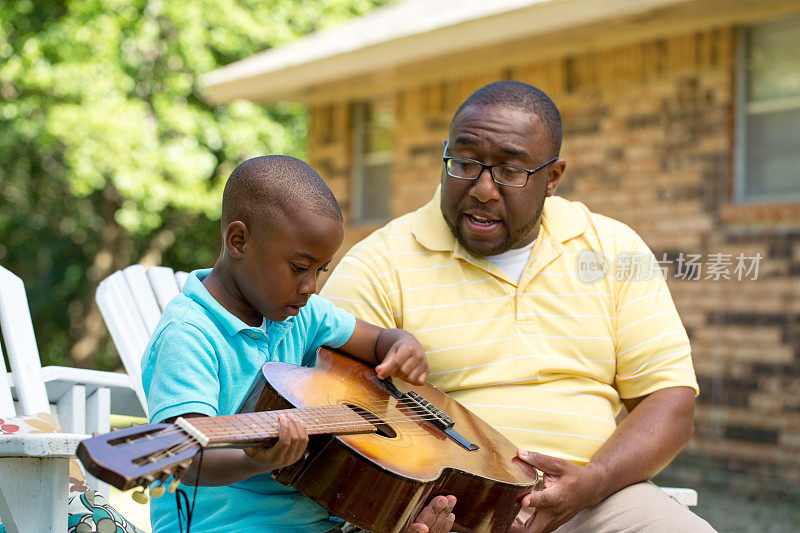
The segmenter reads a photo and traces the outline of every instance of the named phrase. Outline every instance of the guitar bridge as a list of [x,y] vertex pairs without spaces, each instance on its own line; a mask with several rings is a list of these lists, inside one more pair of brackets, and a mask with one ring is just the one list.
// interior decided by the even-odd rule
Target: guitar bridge
[[408,407],[411,409],[425,420],[433,425],[458,444],[469,451],[479,450],[479,446],[470,442],[453,429],[455,422],[443,412],[414,391],[404,393],[397,388],[392,382],[390,378],[383,379],[375,378],[375,381],[384,388],[387,392],[398,400],[398,404]]

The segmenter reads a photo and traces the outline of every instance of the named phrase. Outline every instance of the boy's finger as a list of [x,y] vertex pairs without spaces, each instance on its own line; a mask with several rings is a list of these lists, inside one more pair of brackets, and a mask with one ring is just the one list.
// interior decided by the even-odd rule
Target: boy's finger
[[405,375],[409,376],[416,373],[419,373],[419,371],[427,367],[423,359],[412,356],[405,360],[401,366],[400,371]]
[[381,379],[385,378],[393,374],[400,365],[402,361],[398,360],[398,356],[396,351],[390,351],[382,362],[374,368]]

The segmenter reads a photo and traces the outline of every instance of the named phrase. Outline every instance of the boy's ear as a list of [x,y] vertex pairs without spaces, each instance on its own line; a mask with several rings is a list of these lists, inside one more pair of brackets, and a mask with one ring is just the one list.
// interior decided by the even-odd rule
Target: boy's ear
[[244,248],[249,238],[249,231],[246,225],[241,221],[232,221],[227,227],[225,233],[225,247],[229,256],[234,259],[241,259],[244,253]]

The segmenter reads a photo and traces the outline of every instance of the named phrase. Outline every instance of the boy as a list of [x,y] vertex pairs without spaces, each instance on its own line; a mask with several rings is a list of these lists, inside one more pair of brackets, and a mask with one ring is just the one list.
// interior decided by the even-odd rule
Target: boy
[[[402,330],[378,328],[364,322],[315,295],[318,274],[325,269],[344,238],[342,216],[334,196],[319,175],[304,162],[285,156],[268,156],[249,159],[236,168],[225,185],[222,204],[222,251],[213,269],[192,272],[181,293],[168,304],[142,359],[142,378],[152,422],[173,421],[178,417],[215,416],[235,413],[264,361],[275,360],[313,367],[317,347],[324,345],[339,349],[375,367],[380,377],[392,375],[415,384],[423,384],[429,372],[424,353],[415,338]],[[295,490],[278,484],[268,473],[299,460],[309,440],[306,431],[297,419],[281,416],[279,439],[275,445],[240,449],[211,449],[204,451],[191,532],[243,531],[322,532],[337,528],[325,510]],[[168,494],[151,502],[151,519],[154,533],[179,530],[175,496]],[[195,483],[196,460],[182,478],[185,483]],[[184,488],[191,497],[194,489]]]

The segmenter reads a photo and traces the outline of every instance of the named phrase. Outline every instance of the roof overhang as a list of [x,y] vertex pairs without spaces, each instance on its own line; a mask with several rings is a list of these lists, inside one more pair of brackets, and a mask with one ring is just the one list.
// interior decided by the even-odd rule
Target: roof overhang
[[382,85],[397,88],[411,80],[419,83],[422,78],[434,76],[443,80],[448,76],[480,73],[583,52],[715,27],[745,24],[761,19],[800,13],[800,4],[795,0],[600,0],[407,0],[380,9],[327,30],[307,36],[291,44],[257,54],[202,76],[199,82],[209,102],[219,104],[242,98],[263,103],[282,101],[316,101],[345,96],[349,98],[373,92]]
[[204,75],[199,79],[207,100],[213,103],[225,103],[238,98],[262,102],[273,102],[281,100],[299,100],[308,88],[418,61],[577,26],[600,22],[607,19],[630,16],[691,1],[686,0],[408,0],[381,9],[330,29],[310,35],[291,44],[257,54]]

